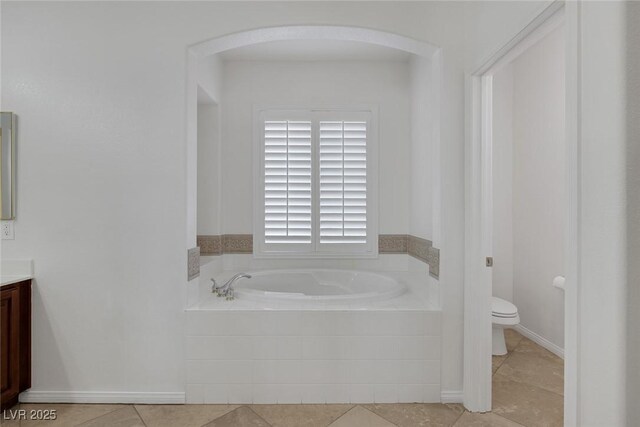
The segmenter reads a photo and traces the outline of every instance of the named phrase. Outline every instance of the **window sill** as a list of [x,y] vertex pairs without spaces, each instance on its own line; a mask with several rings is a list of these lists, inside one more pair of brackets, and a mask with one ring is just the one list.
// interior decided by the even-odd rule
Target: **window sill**
[[372,253],[299,253],[276,252],[272,253],[253,253],[253,259],[378,259],[379,256],[378,252]]

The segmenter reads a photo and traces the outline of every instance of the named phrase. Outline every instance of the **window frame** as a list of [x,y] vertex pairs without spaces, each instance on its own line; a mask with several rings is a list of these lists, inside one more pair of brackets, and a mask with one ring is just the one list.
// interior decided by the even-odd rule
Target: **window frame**
[[[296,258],[300,259],[327,258],[378,258],[378,107],[369,106],[331,107],[288,107],[254,106],[253,122],[254,126],[254,154],[253,158],[254,184],[253,198],[254,212],[253,250],[254,258]],[[311,243],[265,243],[265,224],[264,201],[265,186],[264,177],[264,122],[271,120],[292,120],[311,121],[312,133],[311,147],[312,159],[312,201],[311,205],[312,223]],[[320,243],[319,168],[319,122],[332,121],[362,120],[367,122],[367,154],[366,169],[367,214],[366,243]]]

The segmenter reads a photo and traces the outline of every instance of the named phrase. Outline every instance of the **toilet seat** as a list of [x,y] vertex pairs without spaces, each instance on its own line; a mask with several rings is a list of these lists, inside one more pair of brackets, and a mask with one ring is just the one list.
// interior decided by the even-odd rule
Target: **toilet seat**
[[492,355],[503,355],[507,354],[507,351],[504,334],[504,328],[507,327],[514,326],[520,323],[520,320],[516,306],[510,302],[500,298],[492,297]]
[[512,318],[518,316],[517,307],[513,304],[503,299],[495,297],[492,297],[492,315],[496,317],[505,318]]

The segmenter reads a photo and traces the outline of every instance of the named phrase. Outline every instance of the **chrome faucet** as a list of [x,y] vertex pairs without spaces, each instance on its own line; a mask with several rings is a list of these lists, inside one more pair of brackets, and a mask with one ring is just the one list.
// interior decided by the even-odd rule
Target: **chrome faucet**
[[218,298],[224,296],[226,300],[234,300],[234,293],[233,284],[238,280],[242,278],[251,278],[252,276],[246,273],[239,273],[234,276],[230,279],[222,286],[218,286],[216,282],[212,277],[211,281],[213,282],[212,288],[212,292],[217,294]]

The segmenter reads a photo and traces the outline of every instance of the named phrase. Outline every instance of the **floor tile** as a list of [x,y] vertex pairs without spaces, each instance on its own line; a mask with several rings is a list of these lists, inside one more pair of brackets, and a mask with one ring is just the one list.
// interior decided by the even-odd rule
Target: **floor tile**
[[381,416],[387,420],[401,427],[436,426],[451,426],[460,416],[464,410],[463,405],[453,404],[437,404],[385,404],[363,405],[366,408]]
[[562,359],[553,353],[529,339],[524,337],[519,343],[514,350],[514,353],[526,353],[533,354],[542,358],[558,361],[562,361]]
[[133,406],[127,406],[120,409],[116,410],[84,423],[78,425],[78,427],[144,427],[145,425],[141,419]]
[[502,364],[508,357],[508,354],[504,355],[498,356],[492,356],[492,373],[495,373]]
[[326,427],[341,416],[351,409],[354,405],[344,404],[316,405],[251,405],[251,409],[264,419],[274,427]]
[[361,406],[356,406],[331,424],[330,427],[394,427],[395,425]]
[[20,404],[15,404],[12,408],[8,408],[4,410],[0,414],[0,426],[5,427],[19,427],[20,423],[19,416]]
[[0,418],[0,426],[5,427],[19,427],[21,422],[17,419],[13,418],[13,419],[8,416],[5,418]]
[[505,330],[509,354],[492,358],[493,378],[493,412],[484,414],[467,413],[460,404],[372,404],[355,406],[342,404],[328,405],[254,405],[248,406],[226,405],[135,405],[57,404],[21,404],[20,409],[57,410],[56,421],[3,421],[2,425],[7,427],[32,426],[81,426],[99,427],[106,426],[135,427],[139,426],[156,427],[199,427],[203,425],[214,427],[324,427],[330,425],[334,427],[405,427],[440,426],[473,427],[562,426],[563,406],[563,360],[513,330]]
[[20,425],[23,427],[40,426],[49,427],[65,427],[74,426],[123,408],[127,406],[123,405],[97,404],[46,404],[21,404],[21,409],[27,410],[27,418],[30,410],[56,410],[56,420],[22,420]]
[[514,351],[501,365],[496,373],[503,375],[511,380],[527,383],[558,394],[563,395],[564,387],[563,371],[564,365],[562,359],[558,358],[551,358],[543,357],[536,353],[530,352],[522,352]]
[[181,427],[199,427],[222,416],[238,407],[238,405],[136,405],[135,407],[147,427],[174,427],[179,425]]
[[513,329],[505,328],[504,331],[505,341],[508,353],[512,351],[519,345],[521,341],[524,337],[518,332]]
[[270,427],[270,424],[268,423],[247,406],[242,406],[205,425],[205,427]]
[[563,396],[526,383],[511,380],[498,372],[493,376],[492,412],[528,427],[539,426],[551,427],[563,425]]
[[521,427],[521,424],[512,421],[493,413],[475,413],[465,412],[454,425],[454,427]]

